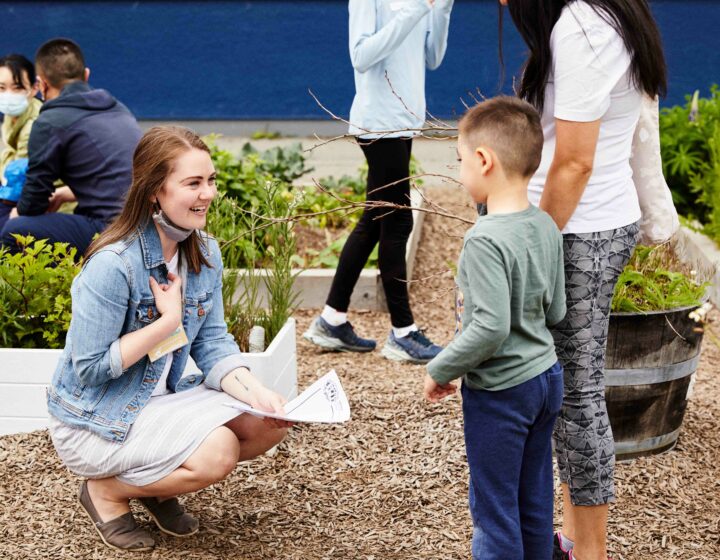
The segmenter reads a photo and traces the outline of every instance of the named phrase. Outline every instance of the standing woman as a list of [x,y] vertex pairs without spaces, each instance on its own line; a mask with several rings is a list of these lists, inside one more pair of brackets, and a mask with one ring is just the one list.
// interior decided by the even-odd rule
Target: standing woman
[[[349,44],[351,61],[355,72],[356,95],[350,113],[350,134],[355,135],[368,163],[367,200],[388,202],[405,206],[410,206],[409,166],[413,136],[419,133],[425,123],[425,70],[439,67],[446,50],[449,22],[453,0],[349,0]],[[353,289],[374,247],[379,243],[379,267],[390,315],[392,327],[382,352],[385,357],[393,360],[426,363],[439,353],[441,347],[432,343],[416,326],[410,306],[407,287],[406,246],[413,224],[411,210],[366,209],[344,246],[325,308],[303,336],[317,345],[336,351],[370,352],[376,348],[376,341],[359,337],[346,317]]]
[[582,560],[605,560],[608,503],[614,501],[614,444],[604,398],[604,365],[610,306],[616,281],[634,249],[641,215],[629,161],[633,135],[639,118],[642,96],[665,95],[666,71],[660,35],[646,0],[502,0],[530,51],[518,93],[541,111],[545,140],[541,166],[530,184],[531,201],[549,213],[563,233],[568,313],[563,321],[553,329],[556,349],[565,371],[565,398],[554,436],[564,499],[562,532],[556,536],[555,557]]
[[[198,531],[198,521],[185,512],[175,496],[196,491],[227,477],[238,462],[262,454],[283,439],[287,423],[262,420],[224,405],[240,400],[264,410],[282,411],[283,397],[263,387],[250,373],[236,344],[227,331],[223,313],[222,284],[223,267],[217,242],[203,232],[209,207],[216,194],[215,171],[206,145],[190,129],[156,126],[143,135],[133,157],[133,179],[122,214],[88,249],[84,266],[72,285],[72,320],[65,347],[48,392],[51,438],[60,458],[73,473],[90,480],[81,483],[79,501],[105,544],[116,549],[139,551],[153,548],[152,535],[136,525],[128,500],[139,499],[161,531],[182,538]],[[190,355],[202,373],[186,375],[185,366]]]
[[[1,131],[2,140],[5,146],[0,155],[0,178],[4,178],[6,166],[14,161],[28,158],[28,143],[31,129],[40,112],[42,102],[37,98],[38,88],[37,80],[34,66],[30,60],[20,54],[11,54],[0,58],[0,112],[4,115]],[[4,200],[0,197],[0,231],[7,220],[16,201]]]

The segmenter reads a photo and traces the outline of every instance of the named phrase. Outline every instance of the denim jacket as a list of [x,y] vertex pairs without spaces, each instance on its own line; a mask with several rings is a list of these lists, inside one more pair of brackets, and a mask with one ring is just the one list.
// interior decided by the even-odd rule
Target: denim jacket
[[[72,319],[65,348],[48,391],[48,409],[51,414],[65,423],[89,430],[111,441],[123,442],[137,416],[148,402],[164,368],[164,358],[151,363],[147,355],[123,371],[119,337],[150,324],[159,317],[149,282],[151,276],[161,283],[168,281],[159,235],[152,220],[129,238],[104,247],[87,261],[72,284]],[[200,273],[183,273],[183,324],[189,343],[173,353],[173,361],[167,380],[169,390],[179,392],[202,384],[221,391],[220,383],[225,374],[246,364],[235,341],[228,332],[224,318],[222,295],[222,261],[216,239],[204,236],[207,242],[202,251],[213,267],[202,266]],[[200,374],[182,377],[189,354],[200,369]]]

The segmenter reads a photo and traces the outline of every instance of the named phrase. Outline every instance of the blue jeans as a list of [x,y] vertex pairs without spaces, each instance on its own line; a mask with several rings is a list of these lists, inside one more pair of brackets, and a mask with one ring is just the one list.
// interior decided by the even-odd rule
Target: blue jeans
[[550,560],[552,556],[553,514],[552,431],[563,401],[563,368],[557,363],[550,369],[522,384],[500,391],[474,390],[462,385],[465,442],[470,473],[469,503],[473,524],[472,556],[474,560],[516,559],[521,560]]
[[47,239],[51,242],[66,242],[78,249],[77,256],[79,257],[83,255],[96,234],[104,230],[107,225],[105,221],[80,215],[60,213],[49,213],[35,216],[20,216],[11,220],[7,220],[1,228],[0,237],[0,246],[6,247],[12,252],[17,246],[12,234],[19,234],[24,236],[31,235],[36,239]]

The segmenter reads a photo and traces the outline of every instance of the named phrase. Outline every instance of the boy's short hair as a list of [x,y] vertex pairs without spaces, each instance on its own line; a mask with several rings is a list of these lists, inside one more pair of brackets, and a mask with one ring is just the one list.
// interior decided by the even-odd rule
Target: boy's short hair
[[459,123],[459,131],[468,145],[473,149],[479,145],[484,144],[493,150],[497,155],[503,168],[507,174],[527,178],[532,176],[540,165],[544,140],[540,116],[533,106],[518,98],[507,96],[499,96],[482,102],[471,108],[464,114]]
[[55,88],[60,88],[68,82],[85,79],[85,61],[81,49],[74,41],[64,38],[57,38],[46,42],[38,49],[35,59],[37,70],[48,84]]

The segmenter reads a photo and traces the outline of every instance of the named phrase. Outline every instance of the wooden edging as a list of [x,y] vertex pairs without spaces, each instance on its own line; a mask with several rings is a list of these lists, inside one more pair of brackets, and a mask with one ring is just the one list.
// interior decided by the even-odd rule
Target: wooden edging
[[[335,273],[335,269],[295,269],[297,275],[294,286],[295,290],[298,295],[298,309],[318,309],[323,307],[330,289]],[[363,309],[377,311],[388,311],[379,271],[378,269],[363,269],[351,297],[350,308],[355,309]],[[407,244],[406,252],[407,270],[408,278],[412,278],[415,258],[421,235],[425,212],[413,210],[413,228]],[[411,204],[413,208],[423,207],[423,199],[419,192],[413,190],[411,194]],[[261,283],[260,290],[260,297],[262,301],[266,301],[265,285]],[[255,272],[262,277],[270,273],[267,269],[260,269]],[[238,276],[248,273],[244,269],[240,269]],[[242,278],[238,277],[238,285],[242,282]]]
[[699,278],[712,284],[708,289],[708,296],[713,304],[720,305],[720,250],[715,242],[703,234],[682,226],[674,238],[674,248],[679,259],[695,269]]

